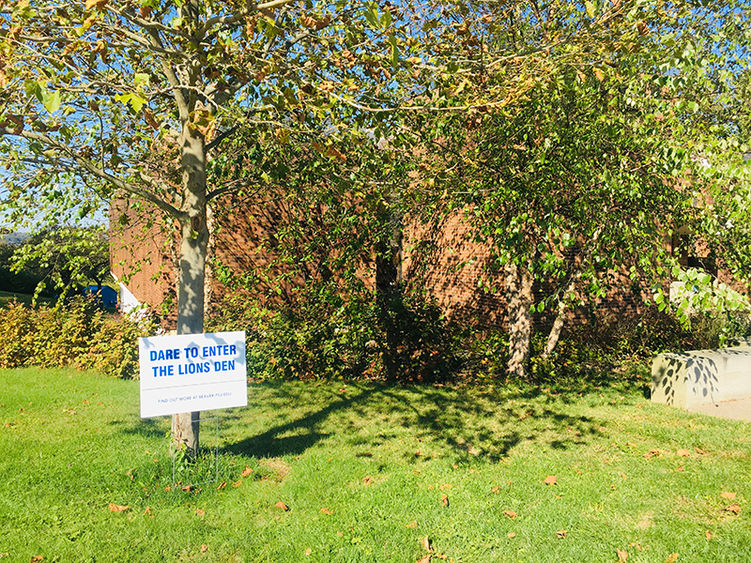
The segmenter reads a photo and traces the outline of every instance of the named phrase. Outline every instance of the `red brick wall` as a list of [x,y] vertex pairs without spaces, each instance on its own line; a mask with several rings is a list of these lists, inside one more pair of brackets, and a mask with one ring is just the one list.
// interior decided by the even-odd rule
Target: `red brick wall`
[[[450,318],[479,327],[502,327],[506,321],[502,278],[500,274],[488,274],[491,256],[487,247],[473,240],[471,229],[459,212],[431,226],[411,224],[404,228],[403,276],[406,283],[425,288]],[[167,244],[167,229],[158,221],[140,218],[135,212],[125,209],[121,203],[114,203],[111,210],[112,239],[111,254],[113,271],[119,278],[130,272],[129,288],[139,300],[156,307],[169,295],[174,293],[176,251]],[[253,270],[266,271],[270,279],[285,273],[275,262],[274,235],[279,225],[298,213],[286,206],[282,198],[262,201],[225,200],[220,208],[228,210],[213,217],[216,230],[210,253],[237,272]],[[607,296],[570,313],[570,318],[576,322],[587,322],[610,315],[614,320],[638,313],[650,296],[634,285],[625,266],[619,270],[604,273],[609,289]],[[263,279],[257,280],[255,296],[284,300],[295,285],[303,282],[299,276],[321,276],[315,263],[307,264],[303,273],[281,285],[281,295],[270,291],[270,285]],[[365,261],[359,267],[359,275],[371,289],[374,285],[374,265]],[[216,299],[226,290],[208,273],[210,292]],[[553,321],[548,315],[537,316],[537,323],[544,326]],[[122,226],[117,219],[125,213],[129,220]],[[538,295],[551,289],[537,286]],[[485,291],[482,286],[495,288],[492,292]],[[673,251],[671,240],[665,243]]]

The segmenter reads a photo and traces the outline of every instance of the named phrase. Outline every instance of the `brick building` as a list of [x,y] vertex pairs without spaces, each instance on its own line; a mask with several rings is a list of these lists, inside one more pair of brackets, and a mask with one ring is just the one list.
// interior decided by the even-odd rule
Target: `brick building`
[[[473,240],[470,227],[462,215],[457,213],[430,227],[405,226],[403,234],[401,269],[405,285],[417,278],[448,317],[482,327],[503,326],[506,320],[506,302],[502,291],[488,292],[482,286],[503,287],[501,274],[491,274],[488,266],[491,255],[487,247]],[[174,319],[176,246],[170,243],[170,226],[159,220],[156,213],[135,212],[126,208],[122,202],[115,202],[110,208],[112,272],[120,286],[122,307],[126,311],[141,304],[163,313],[169,321]],[[273,276],[283,273],[275,260],[273,245],[268,244],[278,225],[293,212],[280,203],[263,203],[228,206],[234,212],[219,218],[214,218],[216,235],[212,239],[209,254],[235,272],[264,269]],[[608,272],[610,293],[587,308],[574,313],[581,321],[596,315],[621,317],[638,312],[648,296],[629,277],[625,270],[620,272]],[[685,265],[717,268],[708,258],[706,248],[699,250],[706,256],[695,256],[680,239],[665,241],[671,251],[681,249],[681,260]],[[364,260],[357,272],[367,287],[375,286],[375,264],[373,260]],[[225,291],[210,269],[207,273],[207,299],[216,299]],[[410,251],[419,242],[430,244],[431,252],[420,254],[419,265]],[[270,293],[260,280],[257,295],[262,298]],[[543,317],[536,320],[543,323],[551,321]],[[293,286],[297,281],[293,278],[286,282]]]

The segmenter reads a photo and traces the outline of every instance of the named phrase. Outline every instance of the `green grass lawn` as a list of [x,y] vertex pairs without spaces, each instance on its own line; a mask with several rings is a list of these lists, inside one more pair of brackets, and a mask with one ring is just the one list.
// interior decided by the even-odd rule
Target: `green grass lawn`
[[[27,562],[40,554],[47,561],[420,561],[535,561],[618,561],[618,549],[628,553],[628,561],[664,561],[676,553],[679,561],[740,561],[751,554],[751,436],[747,423],[719,420],[649,403],[638,390],[592,389],[585,393],[445,387],[389,387],[372,384],[262,383],[249,386],[249,407],[222,412],[219,418],[219,481],[184,490],[173,485],[165,418],[141,420],[138,415],[138,383],[64,370],[0,370],[0,559]],[[209,421],[202,430],[204,444],[213,445],[216,427]],[[109,504],[130,507],[114,513]]]

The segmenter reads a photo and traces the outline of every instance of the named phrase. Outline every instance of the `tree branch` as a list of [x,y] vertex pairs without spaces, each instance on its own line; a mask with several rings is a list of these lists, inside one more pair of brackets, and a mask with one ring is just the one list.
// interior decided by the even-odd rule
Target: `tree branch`
[[[173,217],[180,219],[185,214],[169,203],[160,198],[150,191],[131,184],[107,172],[90,160],[80,155],[71,147],[55,140],[44,134],[27,131],[16,132],[0,126],[0,136],[16,136],[28,140],[40,142],[51,148],[61,151],[76,163],[90,173],[119,189],[136,195],[148,201]],[[49,165],[62,165],[67,168],[71,166],[63,161],[51,159]],[[145,181],[149,181],[148,177],[139,172],[141,179]]]

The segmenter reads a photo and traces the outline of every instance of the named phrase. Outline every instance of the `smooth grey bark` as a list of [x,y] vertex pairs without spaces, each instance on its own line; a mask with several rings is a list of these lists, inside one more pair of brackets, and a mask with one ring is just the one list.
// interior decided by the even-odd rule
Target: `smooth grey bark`
[[507,367],[508,375],[523,380],[526,376],[526,365],[529,358],[532,327],[531,308],[533,301],[533,276],[527,266],[510,263],[505,266],[505,291],[508,314],[509,342],[509,357]]
[[[194,334],[203,332],[204,308],[205,274],[209,235],[207,219],[206,186],[206,167],[205,142],[202,135],[185,126],[180,137],[183,175],[182,180],[184,198],[179,222],[181,234],[179,257],[178,304],[177,334]],[[174,447],[180,448],[184,447],[190,455],[195,454],[199,446],[199,412],[175,414],[172,418],[172,442]]]

